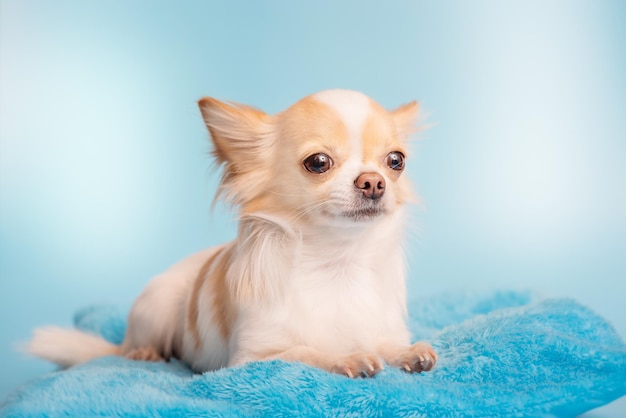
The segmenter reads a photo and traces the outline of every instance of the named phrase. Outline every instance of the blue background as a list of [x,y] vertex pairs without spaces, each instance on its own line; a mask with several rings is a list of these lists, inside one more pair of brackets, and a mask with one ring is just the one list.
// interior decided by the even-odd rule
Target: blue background
[[532,289],[546,296],[574,297],[610,320],[624,337],[626,327],[626,1],[444,1],[334,2],[240,1],[218,2],[34,1],[0,0],[0,396],[32,377],[53,370],[53,366],[15,353],[13,343],[26,340],[34,327],[47,324],[70,325],[74,310],[91,303],[112,303],[128,308],[150,277],[192,252],[234,237],[233,213],[223,206],[209,211],[219,175],[211,168],[208,138],[195,103],[203,95],[247,103],[275,113],[314,91],[337,87],[361,90],[389,108],[414,99],[421,101],[431,127],[415,142],[407,171],[424,202],[413,210],[409,249],[410,293],[499,288]]

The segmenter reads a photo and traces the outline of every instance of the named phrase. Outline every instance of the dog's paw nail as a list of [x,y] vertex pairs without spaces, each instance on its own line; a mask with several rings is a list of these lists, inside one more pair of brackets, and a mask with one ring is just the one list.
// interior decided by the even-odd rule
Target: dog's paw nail
[[421,370],[426,371],[427,371],[431,370],[434,366],[435,362],[434,358],[429,355],[425,355],[425,360],[420,362],[419,366]]
[[348,377],[353,378],[354,378],[354,376],[352,372],[349,368],[350,367],[346,367],[345,366],[344,371]]

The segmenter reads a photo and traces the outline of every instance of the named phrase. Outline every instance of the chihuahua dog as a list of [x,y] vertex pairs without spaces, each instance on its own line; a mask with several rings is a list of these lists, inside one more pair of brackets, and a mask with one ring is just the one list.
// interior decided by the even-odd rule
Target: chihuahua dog
[[67,367],[101,356],[116,355],[139,360],[181,359],[197,372],[271,359],[298,362],[350,377],[372,376],[384,368],[384,364],[411,372],[429,371],[438,359],[430,345],[422,342],[411,344],[406,324],[406,293],[403,248],[405,205],[413,197],[407,179],[402,175],[407,154],[407,141],[414,128],[419,106],[415,101],[389,112],[360,92],[333,89],[308,96],[274,117],[251,107],[204,97],[198,104],[213,143],[213,154],[224,170],[218,194],[239,209],[239,230],[235,241],[191,255],[152,280],[131,309],[125,339],[119,347],[89,333],[53,327],[38,329],[28,346],[28,352]]

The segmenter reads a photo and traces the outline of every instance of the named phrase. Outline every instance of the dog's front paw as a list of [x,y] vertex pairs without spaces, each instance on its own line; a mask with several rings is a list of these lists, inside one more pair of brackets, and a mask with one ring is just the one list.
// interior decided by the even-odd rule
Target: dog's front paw
[[408,372],[415,372],[419,373],[423,371],[428,371],[434,368],[438,358],[437,355],[433,349],[429,344],[422,342],[418,342],[409,347],[398,355],[398,356],[394,361],[394,365],[403,369]]
[[371,353],[356,353],[345,357],[341,357],[331,368],[331,372],[339,374],[342,374],[351,378],[360,377],[372,377],[384,368],[382,359],[378,355]]

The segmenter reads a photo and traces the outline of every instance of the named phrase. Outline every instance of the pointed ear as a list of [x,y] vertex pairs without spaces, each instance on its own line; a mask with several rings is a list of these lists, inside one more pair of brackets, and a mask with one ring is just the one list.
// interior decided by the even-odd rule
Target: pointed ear
[[224,103],[212,98],[205,97],[198,101],[198,105],[210,134],[214,147],[213,153],[219,163],[224,164],[224,170],[220,192],[226,194],[226,198],[234,203],[240,203],[252,199],[263,187],[263,181],[267,178],[267,174],[271,168],[269,163],[272,153],[271,117],[258,109],[235,103]]
[[233,162],[240,158],[247,158],[245,154],[251,152],[260,145],[259,140],[263,133],[263,126],[270,118],[267,114],[255,108],[235,103],[225,103],[209,97],[199,99],[198,104],[205,123],[209,131],[215,148],[213,152],[220,162]]
[[412,102],[405,104],[390,112],[396,127],[398,136],[404,140],[417,131],[416,125],[420,108],[418,101],[412,101]]

